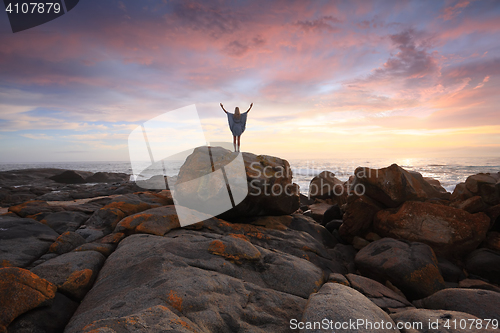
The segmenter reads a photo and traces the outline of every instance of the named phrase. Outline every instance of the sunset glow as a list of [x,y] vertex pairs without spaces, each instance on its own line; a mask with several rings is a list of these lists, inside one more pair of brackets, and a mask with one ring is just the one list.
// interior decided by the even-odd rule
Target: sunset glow
[[[237,105],[243,110],[254,102],[242,140],[242,151],[290,158],[381,157],[386,158],[500,156],[500,1],[274,1],[222,2],[85,0],[66,15],[43,25],[13,34],[6,15],[0,15],[0,154],[2,162],[128,160],[127,139],[132,130],[142,123],[165,112],[196,103],[207,141],[232,141],[226,117],[219,106],[220,101],[231,113]],[[177,136],[187,135],[179,130]]]

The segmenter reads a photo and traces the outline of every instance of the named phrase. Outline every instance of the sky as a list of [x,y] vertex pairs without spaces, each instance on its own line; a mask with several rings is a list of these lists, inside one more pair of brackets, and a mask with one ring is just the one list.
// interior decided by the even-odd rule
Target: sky
[[[53,21],[13,34],[6,13],[0,16],[0,162],[125,161],[129,159],[128,137],[138,126],[167,112],[195,104],[207,142],[233,140],[219,102],[231,113],[237,105],[244,111],[253,103],[245,133],[241,136],[242,151],[294,159],[341,158],[499,157],[500,151],[500,2],[495,0],[473,1],[457,0],[435,1],[190,1],[82,0],[74,9]],[[189,126],[198,120],[191,117],[163,133],[177,142],[189,141]]]

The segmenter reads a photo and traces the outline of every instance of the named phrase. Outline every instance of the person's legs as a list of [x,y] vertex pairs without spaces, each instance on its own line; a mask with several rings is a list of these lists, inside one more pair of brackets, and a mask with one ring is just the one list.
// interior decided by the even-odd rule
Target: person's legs
[[233,135],[233,141],[234,149],[236,152],[236,136]]
[[240,151],[240,135],[239,137],[238,135],[237,140],[238,151]]

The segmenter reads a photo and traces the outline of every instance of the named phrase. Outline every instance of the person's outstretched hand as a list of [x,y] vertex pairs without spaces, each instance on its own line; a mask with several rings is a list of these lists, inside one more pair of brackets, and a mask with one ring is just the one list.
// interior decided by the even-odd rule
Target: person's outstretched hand
[[221,103],[220,104],[220,105],[223,109],[223,104]]

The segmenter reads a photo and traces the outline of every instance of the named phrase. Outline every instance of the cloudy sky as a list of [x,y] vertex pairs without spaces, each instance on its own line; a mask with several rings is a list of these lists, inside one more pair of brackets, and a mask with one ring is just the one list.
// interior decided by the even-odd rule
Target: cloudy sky
[[[56,20],[13,34],[6,13],[0,16],[0,162],[35,162],[128,160],[128,135],[140,124],[169,111],[195,103],[207,141],[232,141],[220,101],[231,111],[237,106],[243,109],[254,103],[242,141],[242,150],[288,158],[381,157],[386,158],[500,156],[500,2],[496,1],[257,1],[148,1],[82,0],[74,9]],[[189,132],[178,128],[164,132],[180,143]],[[197,119],[185,119],[187,127]]]

